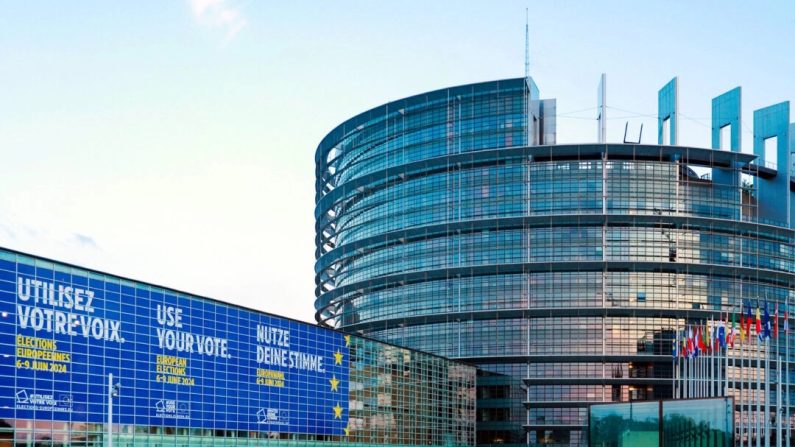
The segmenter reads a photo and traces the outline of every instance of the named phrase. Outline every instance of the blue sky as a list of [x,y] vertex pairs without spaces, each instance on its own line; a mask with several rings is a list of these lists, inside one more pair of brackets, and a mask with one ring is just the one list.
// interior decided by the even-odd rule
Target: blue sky
[[0,188],[0,245],[307,320],[313,317],[314,149],[325,134],[345,119],[384,102],[446,86],[520,76],[524,69],[524,10],[530,8],[532,73],[544,97],[558,99],[558,142],[594,142],[596,89],[600,72],[608,75],[609,141],[621,140],[626,120],[635,128],[644,123],[644,142],[655,142],[656,91],[675,75],[680,79],[681,144],[709,146],[710,98],[736,86],[743,86],[744,151],[751,147],[752,110],[795,97],[795,2],[610,2],[517,1],[283,2],[225,0],[167,0],[126,2],[4,2],[0,18],[0,145],[3,155]]

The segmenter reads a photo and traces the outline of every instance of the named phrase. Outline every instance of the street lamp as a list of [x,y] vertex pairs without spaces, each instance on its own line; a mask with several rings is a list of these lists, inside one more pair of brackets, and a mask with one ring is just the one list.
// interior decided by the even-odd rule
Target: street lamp
[[119,396],[121,387],[120,383],[113,383],[113,374],[109,372],[108,377],[108,401],[107,422],[108,426],[107,430],[108,438],[107,447],[113,447],[112,438],[113,409],[113,398]]

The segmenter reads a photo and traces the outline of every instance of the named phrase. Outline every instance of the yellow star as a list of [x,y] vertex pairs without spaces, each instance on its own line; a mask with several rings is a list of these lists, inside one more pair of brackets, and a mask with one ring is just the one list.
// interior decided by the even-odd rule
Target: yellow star
[[346,343],[346,347],[349,347],[350,345],[351,336],[349,335],[345,335],[344,338]]
[[350,430],[348,426],[347,425],[344,429],[345,436],[349,436],[350,434]]
[[334,414],[334,418],[337,419],[341,419],[342,415],[343,408],[337,403],[338,404],[334,407],[333,408]]
[[336,364],[342,365],[342,362],[343,354],[338,351],[334,354],[335,361],[335,365]]
[[340,383],[339,379],[338,381],[334,375],[331,380],[330,378],[329,381],[331,386],[331,390],[334,391],[338,391],[338,384]]

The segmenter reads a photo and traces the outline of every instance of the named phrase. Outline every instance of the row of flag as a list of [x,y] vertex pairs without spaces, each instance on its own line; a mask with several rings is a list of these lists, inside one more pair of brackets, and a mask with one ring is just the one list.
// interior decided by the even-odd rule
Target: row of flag
[[[779,334],[779,307],[776,303],[774,314],[771,317],[767,300],[762,311],[757,300],[754,316],[750,300],[745,300],[739,313],[740,321],[739,328],[737,327],[735,313],[731,313],[731,325],[729,321],[729,316],[727,312],[723,320],[714,321],[691,325],[684,330],[680,338],[677,332],[676,342],[672,343],[672,353],[673,357],[695,358],[703,354],[711,352],[717,352],[728,347],[734,348],[736,342],[744,343],[752,340],[751,332],[753,325],[759,342],[772,338],[777,338]],[[785,305],[784,310],[783,331],[789,334],[789,312]]]

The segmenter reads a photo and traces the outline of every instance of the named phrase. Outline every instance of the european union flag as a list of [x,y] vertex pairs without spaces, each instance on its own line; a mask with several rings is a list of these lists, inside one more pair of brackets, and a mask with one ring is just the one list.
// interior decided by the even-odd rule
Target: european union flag
[[771,321],[768,304],[767,300],[765,300],[763,318],[763,330],[762,339],[769,339],[771,336],[771,329],[772,331]]

